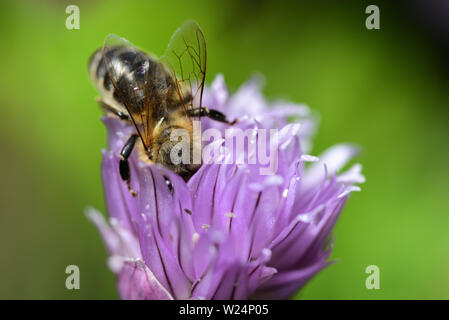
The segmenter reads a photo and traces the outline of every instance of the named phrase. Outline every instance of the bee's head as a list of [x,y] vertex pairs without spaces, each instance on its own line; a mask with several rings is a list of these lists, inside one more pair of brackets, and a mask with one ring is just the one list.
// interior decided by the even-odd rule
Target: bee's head
[[192,133],[187,129],[175,126],[171,126],[164,129],[159,136],[152,149],[148,153],[149,158],[154,162],[159,163],[183,177],[186,181],[201,165],[201,163],[194,163]]

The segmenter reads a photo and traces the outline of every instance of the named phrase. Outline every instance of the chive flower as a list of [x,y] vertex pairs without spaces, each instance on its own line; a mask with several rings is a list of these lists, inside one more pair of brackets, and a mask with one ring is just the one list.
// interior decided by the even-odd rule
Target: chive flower
[[[109,220],[93,208],[88,210],[88,216],[99,230],[109,253],[108,266],[116,274],[119,296],[124,299],[287,299],[299,290],[316,274],[330,263],[328,259],[332,249],[330,234],[351,192],[361,190],[355,184],[364,182],[360,164],[355,164],[345,172],[339,173],[346,163],[358,154],[357,148],[347,144],[335,145],[317,157],[308,154],[315,129],[314,116],[307,107],[286,102],[267,103],[260,91],[260,82],[254,79],[246,83],[232,96],[228,92],[223,78],[220,74],[204,92],[203,105],[224,112],[229,119],[240,119],[233,127],[207,119],[201,119],[201,130],[214,129],[221,133],[221,138],[202,145],[218,153],[222,161],[203,163],[199,169],[187,182],[171,171],[158,165],[143,163],[135,153],[130,157],[131,185],[138,195],[133,197],[119,175],[119,153],[126,139],[135,129],[127,123],[112,117],[102,117],[108,132],[108,147],[103,152],[102,177]],[[247,150],[258,150],[268,138],[258,132],[277,129],[275,169],[272,174],[261,174],[264,165],[248,161],[250,154],[237,154],[243,161],[224,161],[228,155],[222,147],[229,138],[225,130],[252,130],[247,138]],[[267,150],[272,145],[265,143]]]

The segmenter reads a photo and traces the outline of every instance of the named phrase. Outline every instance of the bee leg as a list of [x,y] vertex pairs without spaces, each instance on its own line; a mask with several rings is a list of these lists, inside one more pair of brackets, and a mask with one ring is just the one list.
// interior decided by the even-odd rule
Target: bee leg
[[121,111],[114,108],[108,104],[101,98],[97,98],[96,100],[104,111],[109,112],[115,115],[121,119],[122,120],[130,120],[129,116]]
[[137,141],[138,135],[134,134],[129,137],[127,141],[123,147],[120,153],[120,158],[119,169],[120,175],[123,181],[125,181],[129,190],[132,195],[132,196],[136,196],[137,192],[132,189],[130,183],[131,176],[130,175],[130,170],[129,163],[128,159],[135,145],[136,139]]
[[219,111],[205,107],[201,107],[203,108],[196,108],[188,110],[189,116],[195,117],[207,117],[213,120],[231,125],[234,125],[238,120],[239,119],[232,120],[234,121],[229,121],[223,113]]

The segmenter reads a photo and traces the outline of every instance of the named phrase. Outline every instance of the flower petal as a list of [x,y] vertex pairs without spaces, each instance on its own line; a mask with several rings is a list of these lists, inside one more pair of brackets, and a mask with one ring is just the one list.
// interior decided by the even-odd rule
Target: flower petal
[[[108,224],[102,214],[93,208],[88,208],[86,211],[86,215],[91,222],[97,227],[111,256],[119,256],[125,258],[139,258],[141,257],[139,244],[137,239],[134,234],[130,232],[128,228],[124,227],[118,220],[111,218],[111,223]],[[112,271],[116,272],[120,271],[118,268]]]
[[[181,238],[180,208],[184,207],[183,200],[190,206],[187,199],[181,199],[179,189],[187,187],[179,183],[173,184],[174,192],[172,195],[163,174],[163,171],[158,167],[154,165],[143,167],[139,176],[139,181],[141,188],[139,196],[140,204],[140,215],[135,219],[138,220],[139,236],[143,259],[147,265],[165,288],[177,299],[187,299],[190,295],[191,282],[181,266],[179,258],[181,248],[179,245]],[[172,174],[165,172],[165,174]]]
[[[134,231],[134,226],[133,215],[138,209],[138,202],[136,198],[132,196],[123,180],[121,178],[119,172],[119,163],[120,159],[117,154],[115,154],[111,151],[103,151],[102,174],[102,178],[104,189],[106,205],[109,216],[117,219],[127,228]],[[132,179],[132,186],[134,190],[139,190],[138,185],[135,183],[137,179]],[[131,173],[133,178],[137,174],[132,164],[131,167]]]
[[242,117],[243,115],[247,115],[254,116],[259,114],[266,109],[266,104],[263,96],[261,90],[261,85],[262,79],[259,77],[254,77],[254,78],[242,85],[238,90],[229,100],[227,104],[227,114],[231,119],[236,118]]
[[[330,148],[319,157],[320,161],[313,164],[306,170],[301,187],[301,193],[297,196],[300,197],[323,181],[327,176],[330,176],[341,170],[346,163],[359,153],[359,149],[355,146],[346,144],[339,144]],[[327,174],[324,169],[324,165],[326,164]]]
[[125,261],[121,272],[118,276],[118,289],[121,299],[130,300],[141,300],[145,299],[158,300],[173,300],[173,298],[167,290],[163,287],[143,261],[139,259],[134,260],[130,259]]
[[269,265],[275,268],[280,272],[288,270],[301,269],[305,265],[309,265],[319,256],[325,251],[325,247],[326,239],[334,226],[346,198],[339,199],[333,199],[326,204],[318,207],[306,214],[299,214],[293,222],[285,229],[280,234],[272,243],[271,248],[273,256],[272,261]]
[[263,283],[253,297],[255,299],[262,299],[271,300],[276,299],[278,300],[283,299],[287,299],[290,297],[302,287],[317,273],[321,270],[326,267],[327,264],[324,258],[323,260],[315,264],[313,264],[303,269],[279,273],[275,274],[270,280]]

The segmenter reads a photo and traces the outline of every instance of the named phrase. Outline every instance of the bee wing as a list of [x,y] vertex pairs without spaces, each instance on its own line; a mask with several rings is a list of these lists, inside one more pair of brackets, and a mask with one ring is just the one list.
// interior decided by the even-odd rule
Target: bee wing
[[190,109],[202,107],[202,98],[205,80],[206,70],[206,60],[207,56],[206,47],[206,42],[202,31],[196,22],[189,20],[179,27],[173,35],[164,54],[161,59],[170,69],[175,80],[177,92],[180,100],[183,102],[186,112]]
[[157,72],[149,72],[150,66],[149,57],[125,39],[113,34],[111,34],[106,37],[103,48],[103,60],[105,64],[106,74],[109,78],[115,90],[114,96],[125,106],[131,118],[146,149],[149,145],[149,141],[151,133],[151,126],[150,122],[151,106],[150,102],[151,94],[148,90]]

